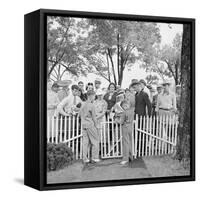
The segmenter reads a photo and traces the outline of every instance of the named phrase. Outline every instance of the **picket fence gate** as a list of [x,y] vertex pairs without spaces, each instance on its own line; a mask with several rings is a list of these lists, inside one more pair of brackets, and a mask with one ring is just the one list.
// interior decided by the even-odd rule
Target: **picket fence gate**
[[[176,115],[170,116],[155,116],[147,117],[149,116],[139,117],[136,114],[136,117],[132,124],[132,154],[134,158],[148,156],[154,156],[167,154],[171,154],[174,152],[177,140],[177,135],[178,121]],[[66,143],[72,150],[75,156],[75,159],[82,159],[82,130],[80,117],[76,116],[68,116],[64,117],[48,117],[47,126],[47,143]],[[122,125],[115,123],[114,118],[110,118],[106,121],[101,123],[100,140],[100,156],[102,159],[111,158],[119,158],[123,156],[122,135]],[[88,156],[90,153],[88,150]]]

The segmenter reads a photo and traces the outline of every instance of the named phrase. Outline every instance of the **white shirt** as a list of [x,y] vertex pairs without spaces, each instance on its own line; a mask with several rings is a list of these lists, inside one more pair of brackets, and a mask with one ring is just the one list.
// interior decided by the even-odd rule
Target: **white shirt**
[[[66,97],[58,104],[57,109],[58,113],[61,113],[59,112],[63,110],[68,114],[69,114],[73,113],[73,109],[78,103],[82,103],[82,102],[79,96],[75,96],[71,94],[70,95]],[[74,98],[76,99],[74,103]]]
[[157,112],[160,108],[167,109],[172,109],[176,110],[176,98],[175,94],[168,92],[170,93],[163,93],[158,95],[157,102],[156,110]]

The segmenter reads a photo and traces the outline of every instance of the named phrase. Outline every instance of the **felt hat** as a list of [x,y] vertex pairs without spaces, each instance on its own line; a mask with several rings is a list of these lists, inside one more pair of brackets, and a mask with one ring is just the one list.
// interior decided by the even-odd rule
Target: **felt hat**
[[144,84],[146,87],[147,84],[145,80],[144,79],[140,79],[140,81],[139,82]]

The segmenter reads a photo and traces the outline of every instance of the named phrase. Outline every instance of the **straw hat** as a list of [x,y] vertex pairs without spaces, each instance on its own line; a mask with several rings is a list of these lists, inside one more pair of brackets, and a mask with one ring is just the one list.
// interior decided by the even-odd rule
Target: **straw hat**
[[73,82],[70,80],[61,80],[57,82],[58,86],[63,87],[67,87]]

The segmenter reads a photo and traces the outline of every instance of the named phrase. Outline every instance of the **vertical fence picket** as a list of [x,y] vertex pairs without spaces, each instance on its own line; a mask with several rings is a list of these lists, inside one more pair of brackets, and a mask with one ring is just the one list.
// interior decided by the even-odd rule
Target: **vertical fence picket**
[[104,138],[103,136],[104,142],[104,146],[103,157],[107,156],[106,155],[106,136],[107,138],[106,129],[106,121],[103,125],[103,134]]
[[150,120],[149,131],[150,134],[148,144],[149,144],[149,148],[148,155],[150,156],[151,155],[152,145],[152,126],[153,120],[152,116],[150,116]]
[[[142,143],[141,145],[142,139],[142,134],[140,130],[139,132],[139,149],[138,156],[141,156],[141,147]],[[142,127],[142,116],[140,116],[139,122],[140,120],[139,124],[139,128],[141,131]]]
[[76,143],[76,159],[78,159],[78,140],[79,126],[79,116],[76,116],[76,137],[78,138],[75,139]]
[[111,122],[112,126],[111,127],[111,134],[112,142],[111,147],[113,148],[110,149],[112,157],[113,156],[115,155],[115,150],[114,152],[115,146],[115,141],[114,143],[115,138],[114,140],[115,136],[114,138],[115,134],[114,127],[114,120],[112,116]]
[[[161,137],[162,127],[162,116],[163,115],[159,116],[159,124],[158,137],[162,138]],[[159,156],[161,153],[161,142],[159,139],[158,143],[159,141],[158,154]]]
[[176,115],[174,115],[175,127],[175,142],[174,140],[175,147],[177,144],[177,134],[178,124],[178,120],[176,119]]
[[101,149],[100,152],[101,150],[100,155],[102,159],[103,157],[103,124],[101,121],[100,128],[100,145]]
[[119,143],[118,138],[118,134],[119,136],[118,131],[118,124],[116,124],[115,131],[115,136],[116,146],[115,144],[116,148],[115,147],[116,151],[116,155],[119,156],[121,156],[119,154],[118,145],[118,141]]
[[171,153],[175,152],[174,151],[174,149],[175,137],[174,139],[175,135],[174,126],[175,128],[174,123],[174,116],[172,116],[172,144],[173,142],[172,148],[172,152]]
[[177,134],[178,122],[176,118],[176,115],[174,115],[175,131],[174,138],[174,152],[177,144]]
[[[163,115],[162,124],[162,128],[161,137],[163,140],[165,133],[165,115]],[[165,143],[166,142],[162,141],[162,145],[160,146],[162,146],[162,150],[161,153],[163,154],[164,153],[164,149]]]
[[[143,132],[142,133],[142,156],[144,156],[144,141],[145,137],[143,136],[145,136]],[[143,129],[141,130],[145,130],[145,129],[146,125],[145,127],[146,123],[146,119],[144,115],[143,117]]]
[[123,152],[122,143],[122,125],[120,124],[119,128],[120,138],[119,136],[120,140],[120,148],[121,156],[123,156]]
[[136,159],[138,155],[138,115],[136,115],[136,119],[134,123],[133,124],[133,130],[135,133],[135,142],[134,140],[135,144],[135,150],[134,154],[135,152],[134,158]]
[[[165,132],[166,130],[165,137],[166,141],[167,141],[169,140],[169,117],[167,114],[166,119],[166,125]],[[165,153],[166,155],[169,147],[169,144],[166,142],[165,147]]]
[[[155,153],[155,139],[156,138],[152,137],[152,144],[151,149],[152,147],[151,151],[151,155],[153,155],[154,157]],[[153,122],[152,131],[152,135],[155,136],[155,124],[156,122],[155,118],[155,114],[153,117]]]
[[60,140],[58,140],[60,144],[62,141],[62,130],[63,126],[62,128],[63,123],[63,119],[62,115],[59,119],[59,131],[58,138]]
[[[146,133],[145,142],[145,156],[147,156],[148,144],[149,146],[148,141],[148,136]],[[148,134],[149,130],[149,116],[146,116],[146,131]]]
[[64,120],[64,137],[63,142],[65,142],[67,137],[67,117],[65,115]]
[[55,139],[57,141],[55,141],[57,145],[58,141],[58,123],[59,121],[57,116],[56,118],[56,126],[55,135]]
[[82,159],[83,155],[83,133],[82,129],[83,131],[82,126],[81,124],[81,128],[80,137],[81,135],[80,140],[80,159]]
[[[158,136],[159,128],[159,119],[157,114],[156,119],[156,127],[155,134],[158,138],[159,134]],[[155,138],[155,155],[159,154],[158,153],[158,142],[159,142],[157,138]]]
[[134,156],[135,158],[135,139],[136,141],[135,136],[137,134],[135,134],[133,126],[134,128],[134,120],[132,124],[131,123],[132,128],[131,135],[131,148],[132,146],[131,152],[131,156]]
[[108,137],[108,142],[107,140],[108,144],[108,152],[107,153],[109,157],[110,155],[110,138],[111,140],[110,133],[110,127],[109,118],[108,121],[107,125]]
[[[69,116],[67,117],[68,121],[68,138],[66,139],[70,139],[71,137],[71,116]],[[69,149],[71,146],[69,141],[68,144]]]
[[[169,139],[168,139],[170,143],[171,141],[171,122],[172,124],[171,114],[169,117],[169,135],[168,133]],[[168,153],[169,155],[171,152],[171,150],[172,146],[173,145],[169,144]]]

